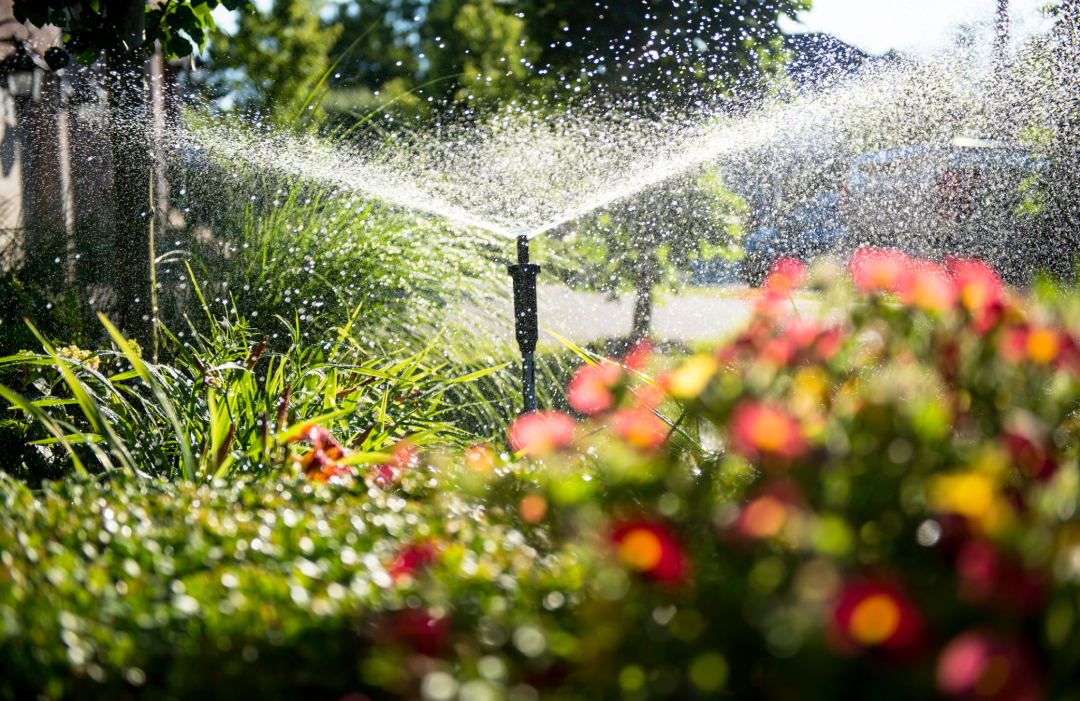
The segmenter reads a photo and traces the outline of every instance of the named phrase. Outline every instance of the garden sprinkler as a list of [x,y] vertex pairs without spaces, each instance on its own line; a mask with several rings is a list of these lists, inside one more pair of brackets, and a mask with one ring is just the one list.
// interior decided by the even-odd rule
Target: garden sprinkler
[[529,263],[529,240],[527,234],[519,231],[517,238],[518,265],[508,265],[508,271],[513,279],[515,327],[517,341],[522,354],[523,364],[522,386],[523,390],[523,414],[536,412],[535,357],[535,351],[538,339],[537,294],[536,278],[540,270],[540,266]]

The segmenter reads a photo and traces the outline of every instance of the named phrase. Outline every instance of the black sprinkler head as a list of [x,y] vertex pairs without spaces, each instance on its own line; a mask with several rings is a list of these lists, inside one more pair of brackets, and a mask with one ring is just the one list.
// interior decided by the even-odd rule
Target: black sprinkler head
[[537,294],[536,278],[540,270],[540,266],[529,263],[529,241],[527,235],[521,234],[517,239],[518,264],[508,266],[508,271],[513,279],[515,327],[517,341],[523,357],[523,395],[524,403],[523,414],[536,411],[535,382],[535,351],[538,339]]

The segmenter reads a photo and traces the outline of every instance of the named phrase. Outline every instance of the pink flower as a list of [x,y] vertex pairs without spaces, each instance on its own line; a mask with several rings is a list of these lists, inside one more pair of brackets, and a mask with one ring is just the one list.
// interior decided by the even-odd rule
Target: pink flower
[[570,444],[576,431],[576,422],[569,416],[559,411],[546,411],[527,414],[515,420],[509,429],[509,441],[514,451],[540,456],[549,454]]
[[788,257],[780,257],[772,265],[770,271],[762,286],[768,296],[784,296],[790,294],[801,285],[807,275],[807,267],[802,261]]
[[902,294],[906,292],[910,283],[912,274],[912,260],[900,251],[889,249],[879,249],[863,248],[854,252],[850,261],[849,268],[855,287],[864,292],[886,292],[896,294]]
[[1046,584],[1042,574],[1036,570],[1024,567],[1022,563],[1000,552],[990,542],[983,540],[970,540],[959,549],[956,562],[959,596],[969,603],[988,606],[999,611],[1020,615],[1028,614],[1041,607],[1045,598]]
[[1029,652],[1015,640],[986,631],[973,630],[956,637],[943,649],[938,658],[936,677],[938,689],[944,694],[957,699],[976,701],[1038,701],[1042,696],[1039,669]]
[[588,415],[599,413],[608,410],[613,406],[614,398],[611,390],[619,380],[621,372],[619,367],[609,362],[602,362],[598,365],[584,365],[579,368],[568,386],[568,398],[570,406],[575,410]]
[[395,444],[391,450],[389,459],[382,463],[374,466],[374,469],[370,476],[370,480],[374,485],[385,489],[394,485],[403,477],[406,472],[416,467],[419,460],[419,449],[406,439]]

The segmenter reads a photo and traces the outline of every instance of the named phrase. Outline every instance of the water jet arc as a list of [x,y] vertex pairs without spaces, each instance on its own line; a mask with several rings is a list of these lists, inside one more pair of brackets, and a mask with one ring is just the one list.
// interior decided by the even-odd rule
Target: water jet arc
[[536,279],[541,266],[529,263],[529,238],[526,233],[518,232],[517,241],[518,264],[506,267],[513,280],[515,331],[517,340],[522,356],[523,415],[536,411],[535,359],[535,351],[538,339],[537,290]]

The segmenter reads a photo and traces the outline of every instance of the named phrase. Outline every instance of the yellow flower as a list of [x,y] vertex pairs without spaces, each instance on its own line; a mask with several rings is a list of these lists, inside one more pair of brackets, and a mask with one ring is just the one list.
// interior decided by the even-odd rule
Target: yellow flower
[[719,365],[713,356],[706,354],[700,354],[692,357],[676,370],[667,378],[666,389],[672,396],[678,399],[694,399],[700,394],[719,368]]

